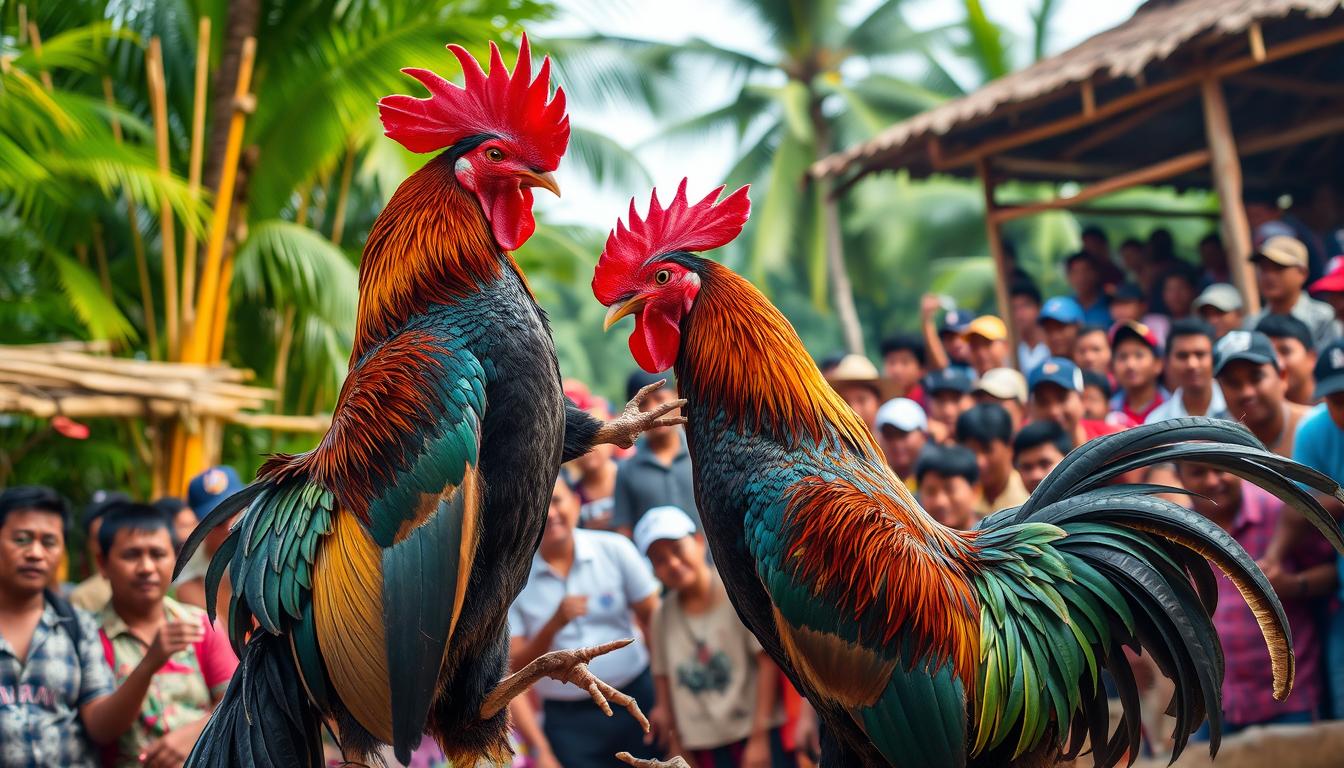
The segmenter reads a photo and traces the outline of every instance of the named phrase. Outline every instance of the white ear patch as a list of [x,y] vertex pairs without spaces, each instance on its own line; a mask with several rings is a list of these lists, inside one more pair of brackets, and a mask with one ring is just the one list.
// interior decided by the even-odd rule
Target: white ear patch
[[469,188],[474,188],[474,168],[469,161],[464,157],[459,157],[455,163],[454,170],[457,177],[460,183]]

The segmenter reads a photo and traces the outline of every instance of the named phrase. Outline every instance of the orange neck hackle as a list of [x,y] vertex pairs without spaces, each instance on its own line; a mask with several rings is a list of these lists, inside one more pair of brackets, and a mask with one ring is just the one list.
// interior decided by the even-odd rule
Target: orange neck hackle
[[682,350],[677,365],[678,378],[689,400],[720,404],[731,422],[747,430],[769,430],[781,441],[795,446],[804,437],[818,443],[832,434],[879,462],[882,455],[869,429],[822,376],[789,321],[751,283],[716,262],[700,259],[698,266],[703,285],[683,328]]

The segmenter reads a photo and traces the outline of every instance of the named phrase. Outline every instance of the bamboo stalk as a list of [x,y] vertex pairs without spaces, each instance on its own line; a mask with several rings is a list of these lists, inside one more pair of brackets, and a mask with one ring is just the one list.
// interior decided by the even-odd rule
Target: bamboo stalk
[[20,46],[25,45],[27,41],[26,33],[27,29],[27,9],[26,4],[18,4],[18,32],[17,41]]
[[352,143],[348,146],[337,198],[334,210],[331,240],[335,245],[339,246],[342,238],[346,215],[346,205],[351,185],[356,149]]
[[[204,131],[209,62],[211,23],[209,17],[202,17],[199,22],[190,155],[188,177],[188,190],[194,200],[200,194],[204,143]],[[181,307],[183,334],[189,333],[195,318],[195,289],[198,248],[197,236],[193,228],[187,228],[185,234],[182,283],[182,300]]]
[[[160,197],[160,212],[162,272],[165,307],[166,359],[177,359],[179,348],[179,294],[177,270],[176,235],[172,209],[166,193]],[[166,87],[160,38],[156,37],[151,38],[146,60],[146,71],[152,104],[159,176],[166,184],[171,178],[168,138],[168,120],[166,112]]]
[[77,244],[75,247],[75,252],[80,265],[86,268],[89,267],[87,247],[83,247],[83,244]]
[[[148,268],[147,258],[143,241],[138,225],[137,207],[133,199],[127,197],[128,222],[133,252],[136,260],[149,353],[152,358],[159,355],[157,319],[153,291]],[[109,77],[104,77],[102,82],[105,99],[108,105],[115,108],[116,104],[112,82]],[[114,115],[110,120],[115,143],[121,144],[123,138],[122,129],[119,121]],[[95,250],[104,248],[101,236],[95,238]],[[100,230],[100,225],[95,221],[94,226]]]
[[31,21],[27,25],[28,32],[30,37],[35,57],[38,62],[40,79],[45,89],[50,92],[54,88],[52,79],[50,74],[42,64],[42,44],[41,37],[35,22]]
[[300,197],[296,211],[295,218],[295,223],[301,226],[306,224],[308,216],[308,210],[310,206],[313,186],[311,181],[302,187],[300,191]]

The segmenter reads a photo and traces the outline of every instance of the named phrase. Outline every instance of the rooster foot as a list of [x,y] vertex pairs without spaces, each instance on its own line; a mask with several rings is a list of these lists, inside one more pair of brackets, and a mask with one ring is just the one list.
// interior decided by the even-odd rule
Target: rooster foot
[[613,714],[609,701],[626,709],[638,721],[645,732],[649,732],[650,725],[634,698],[622,693],[595,676],[586,664],[597,657],[629,645],[634,638],[625,638],[589,648],[553,651],[540,656],[522,669],[506,677],[488,695],[480,713],[482,719],[491,719],[512,700],[544,677],[573,684],[587,691],[596,705],[610,718]]
[[627,764],[636,768],[690,768],[685,759],[679,756],[674,756],[667,761],[652,759],[642,759],[633,757],[629,752],[618,752],[616,757]]
[[641,433],[650,429],[685,424],[687,420],[684,416],[669,416],[668,414],[684,406],[687,402],[684,398],[666,402],[647,412],[641,410],[642,405],[653,392],[663,387],[668,382],[664,379],[645,386],[628,402],[619,416],[603,424],[594,436],[594,444],[610,443],[622,448],[630,448]]

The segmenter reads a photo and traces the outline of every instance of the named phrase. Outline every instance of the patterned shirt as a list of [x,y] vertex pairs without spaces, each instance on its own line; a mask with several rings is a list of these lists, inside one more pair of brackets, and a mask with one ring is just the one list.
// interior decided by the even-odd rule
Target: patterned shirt
[[[1264,722],[1283,714],[1298,712],[1315,713],[1320,692],[1319,680],[1321,641],[1313,617],[1311,601],[1294,600],[1291,595],[1284,596],[1283,605],[1290,626],[1297,667],[1292,691],[1284,702],[1274,701],[1272,693],[1272,673],[1266,645],[1253,613],[1231,581],[1215,568],[1218,587],[1218,602],[1213,622],[1224,647],[1226,670],[1222,688],[1224,717],[1229,724],[1247,726]],[[1284,503],[1262,490],[1242,480],[1242,503],[1229,532],[1254,560],[1262,557],[1275,531]],[[1332,559],[1333,550],[1323,537],[1309,536],[1285,560],[1283,568],[1290,572],[1298,572]]]
[[[137,721],[118,741],[114,766],[140,766],[138,756],[155,741],[170,731],[190,724],[209,714],[214,697],[222,696],[238,664],[224,632],[211,624],[205,610],[164,597],[164,608],[168,619],[200,622],[205,628],[205,636],[201,641],[176,654],[153,676]],[[99,654],[110,656],[117,684],[121,684],[144,658],[149,647],[131,631],[109,603],[99,615],[103,645]]]
[[29,645],[26,661],[20,664],[9,641],[0,636],[0,764],[7,768],[46,768],[50,766],[73,768],[97,768],[96,751],[79,718],[79,708],[91,701],[113,692],[113,680],[99,644],[97,626],[90,614],[75,610],[82,641],[77,652],[68,627],[48,603],[44,608]]

